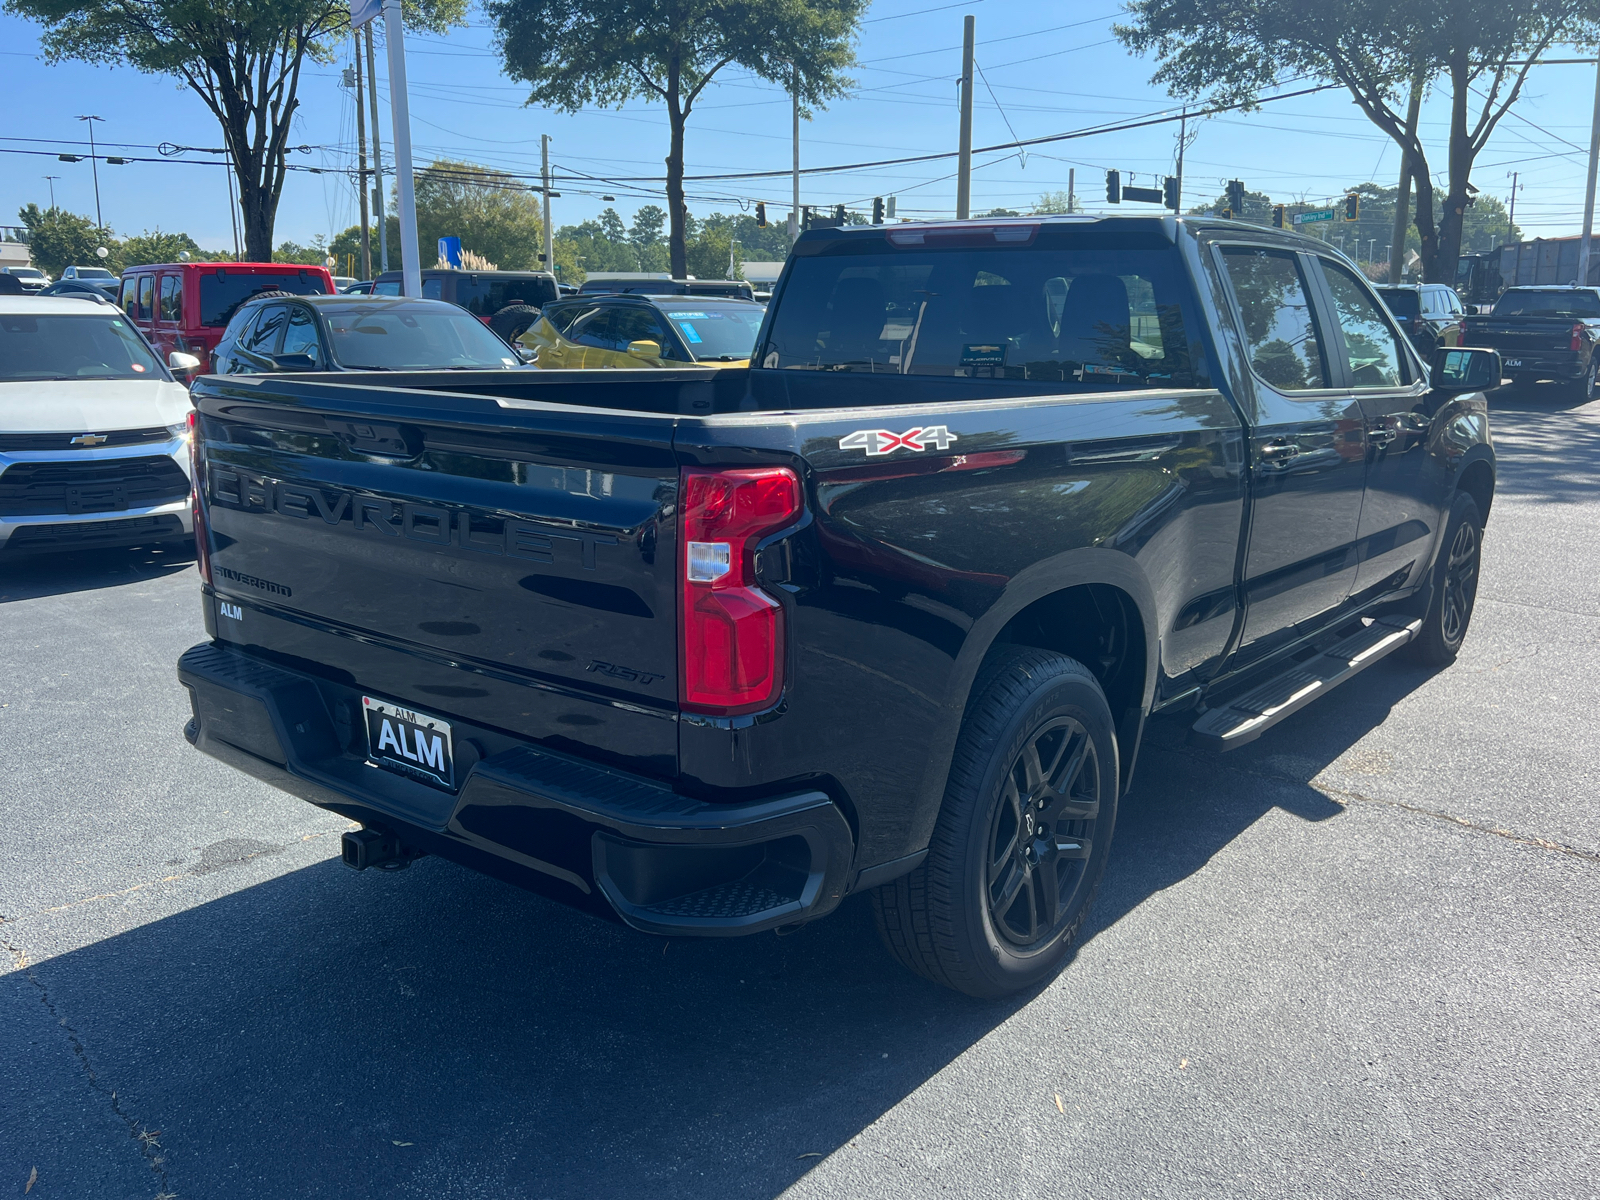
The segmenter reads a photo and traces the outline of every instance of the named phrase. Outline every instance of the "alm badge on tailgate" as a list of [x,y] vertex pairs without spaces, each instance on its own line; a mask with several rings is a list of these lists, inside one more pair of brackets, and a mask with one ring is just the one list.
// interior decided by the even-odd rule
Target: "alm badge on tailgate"
[[364,695],[362,699],[369,740],[369,761],[376,765],[448,790],[453,789],[453,752],[450,725],[441,719]]

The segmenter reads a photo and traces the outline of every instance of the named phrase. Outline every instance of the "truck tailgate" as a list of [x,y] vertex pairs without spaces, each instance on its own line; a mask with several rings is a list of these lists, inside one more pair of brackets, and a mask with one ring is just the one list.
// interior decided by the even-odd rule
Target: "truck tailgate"
[[1492,347],[1507,354],[1569,351],[1574,322],[1569,319],[1469,319],[1463,328],[1467,344]]
[[676,769],[675,503],[678,484],[670,418],[442,393],[263,378],[210,380],[197,391],[198,446],[213,544],[214,600],[206,620],[217,638],[377,698],[495,728],[665,778]]

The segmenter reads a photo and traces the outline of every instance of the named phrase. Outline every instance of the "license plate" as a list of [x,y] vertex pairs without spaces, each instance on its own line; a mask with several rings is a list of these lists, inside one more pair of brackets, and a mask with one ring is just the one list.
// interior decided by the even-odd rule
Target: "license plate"
[[1523,364],[1523,359],[1506,359],[1503,364],[1505,367],[1512,368],[1520,368]]
[[453,790],[453,751],[450,725],[442,719],[389,702],[362,696],[369,741],[368,762],[446,790]]

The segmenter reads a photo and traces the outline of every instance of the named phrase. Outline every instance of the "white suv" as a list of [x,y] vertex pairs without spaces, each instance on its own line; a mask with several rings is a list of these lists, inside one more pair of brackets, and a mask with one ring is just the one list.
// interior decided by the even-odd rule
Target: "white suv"
[[[187,426],[191,406],[187,392],[120,310],[89,298],[0,296],[0,563],[20,552],[144,545],[190,538],[192,529]],[[175,366],[196,365],[191,357]]]

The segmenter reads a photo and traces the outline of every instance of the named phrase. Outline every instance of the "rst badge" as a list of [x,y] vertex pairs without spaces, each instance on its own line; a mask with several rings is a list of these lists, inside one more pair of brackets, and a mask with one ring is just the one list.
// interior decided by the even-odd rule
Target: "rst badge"
[[943,424],[909,430],[903,434],[885,430],[857,430],[839,440],[840,450],[863,449],[868,456],[883,456],[902,448],[915,452],[922,452],[931,446],[939,450],[946,450],[958,439]]

